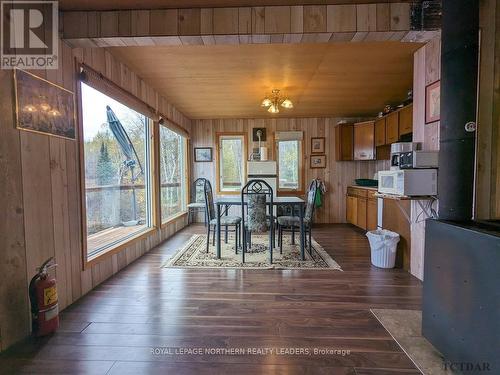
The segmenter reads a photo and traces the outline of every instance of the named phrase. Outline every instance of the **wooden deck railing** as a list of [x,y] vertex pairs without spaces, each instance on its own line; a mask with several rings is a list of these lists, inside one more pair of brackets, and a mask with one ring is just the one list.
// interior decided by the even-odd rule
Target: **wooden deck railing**
[[[92,186],[84,188],[86,192],[96,192],[108,190],[131,190],[135,188],[139,190],[141,189],[145,189],[145,184],[114,184],[110,185]],[[177,188],[183,185],[179,182],[175,183],[163,183],[159,186],[169,188]]]

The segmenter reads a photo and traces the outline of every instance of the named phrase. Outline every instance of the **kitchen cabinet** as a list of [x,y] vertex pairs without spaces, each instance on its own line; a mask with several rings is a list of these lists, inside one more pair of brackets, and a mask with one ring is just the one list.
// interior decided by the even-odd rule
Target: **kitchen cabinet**
[[336,161],[352,161],[354,156],[353,150],[354,146],[354,125],[351,123],[347,123],[343,124],[338,124],[335,128],[335,137]]
[[399,138],[399,112],[393,112],[386,116],[386,143],[389,144],[398,142]]
[[359,197],[357,199],[357,223],[356,225],[362,229],[366,230],[367,228],[367,198]]
[[370,199],[367,199],[367,206],[366,211],[367,209],[366,220],[366,230],[371,231],[371,230],[375,230],[377,229],[377,225],[378,213],[377,214],[378,203],[377,198],[374,197]]
[[389,198],[383,200],[382,220],[383,228],[397,233],[401,236],[397,246],[396,268],[402,268],[406,270],[410,270],[411,248],[411,228],[410,223],[403,212],[406,212],[406,215],[410,215],[411,211],[411,200],[402,200],[398,201]]
[[386,144],[386,118],[384,117],[375,121],[375,146],[381,146]]
[[377,228],[377,199],[374,195],[376,190],[372,188],[354,187],[347,187],[346,208],[346,221],[364,230],[372,230]]
[[346,221],[354,225],[357,225],[357,198],[353,196],[347,196],[346,205]]
[[412,133],[413,127],[413,108],[412,104],[402,108],[399,112],[399,135],[402,135]]
[[354,124],[354,160],[375,160],[374,137],[374,121],[368,121]]
[[386,160],[390,159],[390,144],[398,142],[401,136],[411,134],[413,130],[413,106],[410,104],[375,120],[353,124],[349,123],[344,124],[340,124],[335,128],[336,156],[336,161],[367,160]]

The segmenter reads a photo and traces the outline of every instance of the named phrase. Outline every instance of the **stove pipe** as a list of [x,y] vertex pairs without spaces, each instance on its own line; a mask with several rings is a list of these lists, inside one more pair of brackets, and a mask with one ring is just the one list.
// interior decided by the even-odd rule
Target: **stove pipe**
[[459,221],[470,221],[473,216],[475,149],[475,131],[466,130],[466,123],[476,122],[479,37],[479,0],[443,0],[441,63],[441,111],[439,165],[438,193],[439,197],[439,218],[444,220]]

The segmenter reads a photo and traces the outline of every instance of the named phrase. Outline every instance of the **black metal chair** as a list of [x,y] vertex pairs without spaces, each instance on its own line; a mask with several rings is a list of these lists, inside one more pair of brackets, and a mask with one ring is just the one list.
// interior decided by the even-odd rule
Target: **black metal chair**
[[203,211],[205,216],[204,221],[205,227],[207,224],[207,216],[204,194],[204,186],[206,179],[204,178],[199,178],[194,181],[190,202],[187,206],[188,212],[188,224],[192,223],[193,214]]
[[[208,219],[207,232],[207,246],[206,244],[207,253],[209,252],[210,234],[213,225],[213,246],[215,246],[216,235],[217,225],[217,219],[213,195],[213,192],[211,184],[209,180],[205,180],[204,187],[205,204],[206,214]],[[230,230],[235,232],[235,252],[237,253],[239,246],[241,242],[240,228],[242,219],[237,216],[230,216],[220,216],[220,225],[225,226],[227,232],[227,227],[234,227],[234,230]],[[226,235],[225,243],[227,243],[227,237]]]
[[[308,191],[307,196],[306,206],[303,219],[306,240],[309,252],[312,257],[312,230],[316,196],[318,189],[315,183],[313,184]],[[282,246],[283,232],[291,232],[292,238],[292,244],[295,243],[295,232],[300,230],[300,217],[295,215],[291,216],[280,216],[277,218],[278,226],[278,244],[280,251],[280,255],[282,252]]]
[[262,232],[269,231],[269,258],[271,265],[273,261],[274,220],[273,189],[269,184],[262,180],[255,179],[248,182],[241,190],[242,212],[243,243],[242,254],[242,262],[245,263],[245,253],[247,248],[247,244],[251,247],[251,238],[252,232]]

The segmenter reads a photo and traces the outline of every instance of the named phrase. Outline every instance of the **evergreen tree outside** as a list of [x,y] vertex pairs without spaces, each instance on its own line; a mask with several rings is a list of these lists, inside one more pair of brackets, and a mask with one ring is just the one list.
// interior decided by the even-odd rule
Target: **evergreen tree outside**
[[114,182],[115,174],[115,168],[109,154],[107,146],[103,141],[101,144],[99,157],[98,158],[96,168],[96,176],[98,185],[102,186],[103,185],[108,185]]

